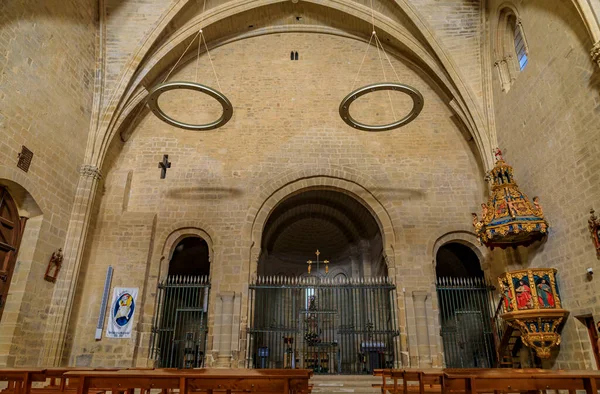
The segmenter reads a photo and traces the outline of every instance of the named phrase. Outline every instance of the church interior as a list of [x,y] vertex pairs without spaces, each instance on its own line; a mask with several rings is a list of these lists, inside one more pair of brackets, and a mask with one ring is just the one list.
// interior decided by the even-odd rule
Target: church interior
[[[600,1],[590,0],[2,0],[0,8],[0,372],[38,368],[72,368],[69,373],[102,369],[155,372],[162,380],[170,369],[226,370],[238,374],[283,370],[322,375],[371,375],[406,370],[500,369],[573,370],[595,373],[600,369],[600,148]],[[84,382],[72,389],[82,394],[89,388],[83,375],[72,375]],[[587,379],[580,388],[595,393],[594,377]]]

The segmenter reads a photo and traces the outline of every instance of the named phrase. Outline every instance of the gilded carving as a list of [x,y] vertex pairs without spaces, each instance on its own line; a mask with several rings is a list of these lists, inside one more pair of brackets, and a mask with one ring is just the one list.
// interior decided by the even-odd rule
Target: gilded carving
[[525,345],[534,349],[539,358],[550,358],[551,349],[560,344],[561,338],[558,329],[561,323],[569,313],[561,307],[560,296],[556,282],[556,269],[540,268],[507,272],[500,276],[498,280],[503,300],[501,317],[511,326],[521,331],[521,337]]
[[491,187],[491,191],[487,204],[482,204],[481,220],[473,213],[473,224],[476,234],[481,242],[492,249],[497,246],[504,248],[508,246],[516,247],[520,245],[527,246],[537,240],[541,240],[546,236],[549,225],[545,219],[539,197],[535,196],[532,204],[525,194],[521,192],[515,180],[512,167],[503,160],[501,151],[496,149],[496,166],[486,175]]

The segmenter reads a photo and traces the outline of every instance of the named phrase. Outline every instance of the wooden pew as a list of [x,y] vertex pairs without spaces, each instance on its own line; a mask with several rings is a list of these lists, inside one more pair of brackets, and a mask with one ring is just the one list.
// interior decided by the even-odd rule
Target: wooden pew
[[26,394],[30,394],[33,382],[46,382],[45,369],[29,369],[9,368],[0,370],[0,382],[7,382],[7,388],[1,391],[3,393]]
[[372,384],[372,387],[381,388],[381,393],[383,394],[387,394],[387,392],[389,388],[387,384],[387,380],[392,378],[392,369],[374,369],[373,372],[373,376],[381,376],[382,378],[382,383],[380,384]]
[[137,389],[147,392],[152,389],[159,389],[166,392],[176,389],[181,393],[200,391],[210,394],[214,392],[239,393],[246,393],[250,392],[263,393],[309,394],[309,380],[313,372],[309,370],[255,370],[235,369],[231,370],[215,369],[199,369],[197,370],[135,370],[107,371],[73,371],[65,373],[65,377],[79,379],[77,394],[88,394],[93,390],[110,388],[113,394],[132,392]]
[[551,390],[558,392],[558,390],[567,390],[571,393],[575,393],[575,390],[585,390],[587,394],[597,394],[598,386],[600,382],[600,371],[568,371],[546,370],[489,369],[485,370],[478,370],[464,371],[456,370],[444,372],[443,379],[443,394],[462,393],[470,394],[483,393],[494,393],[503,392],[507,393],[526,392],[537,392]]
[[[443,371],[440,369],[404,369],[402,370],[392,371],[392,376],[394,385],[392,390],[392,394],[405,394],[416,393],[420,394],[441,393],[441,384]],[[400,378],[402,381],[402,386],[399,388],[398,381]]]

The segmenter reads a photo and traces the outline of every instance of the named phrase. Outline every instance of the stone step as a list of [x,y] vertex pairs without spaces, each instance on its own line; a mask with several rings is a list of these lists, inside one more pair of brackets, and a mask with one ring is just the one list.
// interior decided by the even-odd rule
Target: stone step
[[368,375],[317,375],[311,378],[311,384],[313,384],[313,388],[312,392],[322,394],[333,393],[375,394],[381,393],[381,389],[371,385],[381,383],[381,378]]

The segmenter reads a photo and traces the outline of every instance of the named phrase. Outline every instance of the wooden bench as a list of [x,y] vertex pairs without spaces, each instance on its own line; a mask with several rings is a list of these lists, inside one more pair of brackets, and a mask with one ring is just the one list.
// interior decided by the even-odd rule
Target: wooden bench
[[550,390],[554,391],[567,390],[573,394],[578,390],[585,390],[587,394],[597,394],[600,377],[600,371],[568,371],[546,370],[489,369],[485,370],[473,370],[467,371],[455,370],[444,372],[443,379],[443,394],[462,393],[470,394],[483,393],[512,393],[537,392]]
[[0,392],[4,393],[25,394],[31,394],[32,382],[46,382],[45,369],[29,369],[9,368],[9,369],[0,369],[0,382],[7,382],[7,387]]
[[166,392],[178,389],[180,393],[203,392],[210,394],[214,392],[239,393],[266,393],[309,394],[309,380],[313,372],[309,370],[255,370],[235,369],[231,370],[217,369],[199,369],[197,370],[132,370],[110,371],[73,371],[65,373],[66,378],[79,380],[77,394],[89,394],[92,390],[103,389],[110,390],[113,394],[130,393],[139,388],[143,393],[153,389],[159,389]]
[[386,394],[388,390],[387,380],[392,378],[392,369],[374,369],[373,372],[373,376],[381,376],[382,378],[382,383],[380,384],[372,384],[372,387],[379,388],[381,388],[381,392],[382,394]]
[[[382,394],[427,393],[441,393],[441,384],[443,371],[440,369],[399,369],[395,370],[389,369],[377,369],[373,371],[373,375],[382,377],[382,384],[374,384],[371,386],[381,388]],[[391,384],[387,383],[390,378],[392,380]],[[402,385],[398,384],[401,379]]]

